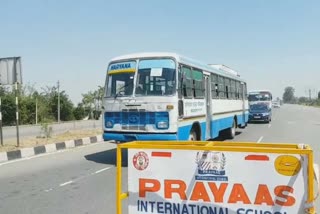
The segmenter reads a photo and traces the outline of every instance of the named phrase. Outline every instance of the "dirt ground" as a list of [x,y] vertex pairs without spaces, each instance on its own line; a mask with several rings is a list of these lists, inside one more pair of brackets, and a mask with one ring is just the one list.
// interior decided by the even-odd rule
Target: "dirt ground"
[[77,139],[82,138],[94,136],[98,135],[102,133],[101,129],[94,129],[96,130],[89,129],[91,130],[86,130],[68,131],[64,133],[57,135],[52,136],[49,138],[32,137],[26,138],[20,138],[20,147],[17,147],[17,139],[12,139],[4,140],[3,144],[5,145],[3,146],[0,145],[0,152],[17,150],[17,149],[30,147],[34,147],[40,145],[44,145],[54,143],[63,142],[69,140]]

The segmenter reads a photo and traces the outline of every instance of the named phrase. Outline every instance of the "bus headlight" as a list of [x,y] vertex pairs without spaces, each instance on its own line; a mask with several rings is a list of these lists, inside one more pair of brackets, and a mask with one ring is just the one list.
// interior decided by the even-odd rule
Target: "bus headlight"
[[107,129],[108,128],[112,128],[113,126],[113,122],[112,121],[108,121],[105,123]]
[[168,129],[169,125],[167,121],[159,121],[156,126],[157,126],[158,129]]

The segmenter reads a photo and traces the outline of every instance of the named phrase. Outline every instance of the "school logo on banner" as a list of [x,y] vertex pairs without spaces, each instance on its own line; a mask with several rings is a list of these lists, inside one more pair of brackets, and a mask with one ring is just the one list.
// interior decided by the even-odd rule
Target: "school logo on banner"
[[205,151],[201,152],[197,152],[196,158],[197,170],[197,174],[195,177],[196,180],[220,181],[228,181],[228,177],[226,175],[226,169],[225,171],[226,161],[227,161],[224,153],[222,152],[218,152]]
[[133,163],[134,167],[138,170],[143,170],[147,168],[149,164],[149,158],[147,154],[148,153],[146,153],[142,151],[137,153],[136,153],[133,158]]

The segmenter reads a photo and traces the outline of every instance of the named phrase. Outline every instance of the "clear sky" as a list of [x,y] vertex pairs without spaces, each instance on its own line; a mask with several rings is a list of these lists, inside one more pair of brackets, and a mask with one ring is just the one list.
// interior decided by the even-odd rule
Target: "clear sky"
[[61,89],[65,90],[75,104],[81,101],[81,94],[90,90],[94,90],[104,83],[106,71],[108,61],[113,57],[124,54],[144,51],[165,51],[176,52],[207,63],[224,64],[238,71],[248,82],[249,89],[271,89],[275,96],[282,96],[284,87],[289,86],[295,87],[297,96],[306,95],[307,88],[316,91],[320,89],[320,1],[270,0],[212,1],[176,1],[164,0],[158,1],[146,0],[126,1],[64,0],[57,1],[37,0],[0,0],[0,57],[21,56],[23,65],[23,83],[33,83],[38,88],[55,85],[59,79],[61,83]]

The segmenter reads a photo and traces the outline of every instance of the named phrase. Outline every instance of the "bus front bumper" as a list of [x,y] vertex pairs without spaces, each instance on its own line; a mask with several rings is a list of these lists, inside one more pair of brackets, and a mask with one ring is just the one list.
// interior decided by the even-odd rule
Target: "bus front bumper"
[[135,133],[109,132],[104,132],[103,137],[104,141],[118,141],[122,142],[139,141],[149,141],[172,140],[177,140],[178,138],[176,133],[147,133],[149,134],[141,133]]

